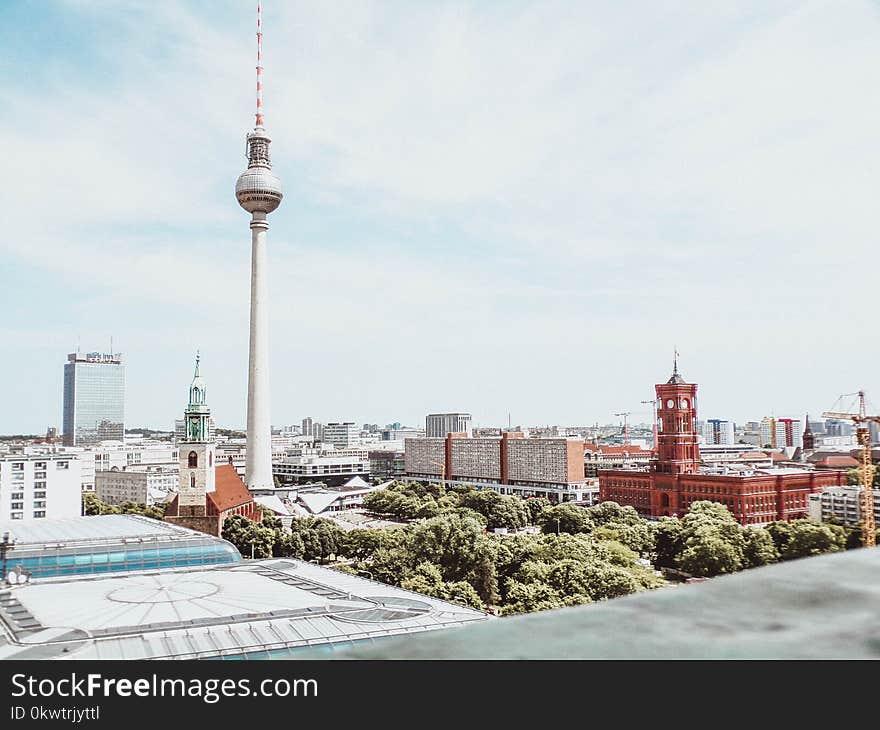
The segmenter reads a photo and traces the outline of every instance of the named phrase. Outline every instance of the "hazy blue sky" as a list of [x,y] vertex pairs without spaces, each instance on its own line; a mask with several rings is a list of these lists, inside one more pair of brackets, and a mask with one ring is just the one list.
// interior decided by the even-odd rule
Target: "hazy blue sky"
[[[683,375],[701,385],[701,416],[744,419],[821,412],[843,392],[866,387],[880,403],[876,326],[878,196],[880,178],[880,10],[870,2],[461,2],[264,1],[265,120],[286,199],[269,221],[273,423],[302,419],[418,423],[431,410],[469,410],[477,423],[570,424],[613,421],[616,410],[642,411],[655,383],[669,376],[673,345],[679,345]],[[110,336],[127,361],[127,424],[170,428],[184,406],[195,350],[201,348],[210,401],[220,425],[245,421],[250,231],[247,216],[234,202],[233,183],[245,165],[243,135],[253,124],[255,2],[115,2],[8,0],[0,4],[0,252],[1,432],[38,431],[61,422],[62,368],[68,351],[108,349]]]

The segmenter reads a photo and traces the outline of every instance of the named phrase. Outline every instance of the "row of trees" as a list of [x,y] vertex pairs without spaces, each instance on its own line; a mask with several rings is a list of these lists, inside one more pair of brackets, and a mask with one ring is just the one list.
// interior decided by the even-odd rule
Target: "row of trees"
[[293,519],[291,530],[286,530],[276,518],[268,517],[260,525],[238,515],[225,522],[223,533],[245,555],[259,557],[294,557],[321,562],[336,560],[336,568],[407,589],[480,608],[500,607],[504,613],[520,613],[602,600],[662,585],[663,581],[639,562],[639,554],[616,539],[617,534],[626,532],[626,525],[599,511],[596,522],[602,528],[594,534],[545,533],[502,536],[487,533],[488,518],[469,507],[447,508],[440,514],[397,528],[342,530],[328,519]]
[[164,520],[165,504],[149,505],[132,502],[126,502],[120,505],[109,505],[93,494],[85,493],[82,499],[82,514],[90,516],[112,514],[136,514],[159,520]]
[[481,515],[489,529],[499,528],[518,529],[534,523],[537,514],[551,503],[543,498],[524,501],[517,497],[499,494],[490,490],[480,490],[470,486],[457,485],[446,488],[436,484],[406,483],[399,482],[366,495],[363,503],[365,508],[374,513],[399,520],[425,519],[452,513]]

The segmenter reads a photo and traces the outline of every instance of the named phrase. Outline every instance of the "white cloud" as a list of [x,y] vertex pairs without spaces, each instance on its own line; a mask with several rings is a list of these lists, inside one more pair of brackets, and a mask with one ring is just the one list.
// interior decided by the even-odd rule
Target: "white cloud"
[[[523,421],[606,419],[662,376],[674,339],[707,389],[718,415],[759,417],[763,408],[818,410],[841,389],[872,385],[865,365],[841,364],[841,347],[858,336],[875,305],[856,277],[874,264],[874,195],[878,185],[878,17],[865,3],[554,3],[450,4],[296,2],[264,7],[267,122],[289,198],[272,220],[273,383],[278,416],[418,420],[425,408],[464,407],[487,423],[519,409]],[[234,4],[205,16],[203,7],[174,2],[114,4],[113,11],[80,1],[61,6],[87,23],[106,24],[106,43],[92,50],[109,71],[85,75],[60,65],[31,89],[0,82],[0,102],[28,112],[29,124],[0,121],[0,141],[10,173],[0,178],[0,249],[7,260],[48,271],[70,282],[64,301],[85,333],[114,330],[136,356],[187,359],[195,341],[216,355],[215,407],[230,423],[243,421],[242,347],[246,341],[248,231],[231,195],[253,103],[252,9]],[[170,368],[158,365],[129,390],[130,415],[140,423],[173,418],[171,394],[158,414],[155,393],[173,388]],[[29,393],[51,415],[60,396]],[[814,364],[799,373],[783,355],[792,352]],[[867,362],[880,354],[872,340],[860,348]],[[205,297],[194,294],[193,279],[205,282]],[[570,379],[584,382],[574,403]]]

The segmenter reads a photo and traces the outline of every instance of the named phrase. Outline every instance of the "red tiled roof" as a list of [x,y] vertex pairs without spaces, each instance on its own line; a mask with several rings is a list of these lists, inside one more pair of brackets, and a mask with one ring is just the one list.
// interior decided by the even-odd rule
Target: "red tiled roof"
[[855,467],[859,466],[859,461],[851,456],[845,455],[838,456],[827,456],[816,465],[835,468],[840,468]]
[[222,512],[252,502],[253,498],[232,464],[225,464],[215,468],[215,489],[214,493],[208,493],[207,497],[213,504],[217,511]]

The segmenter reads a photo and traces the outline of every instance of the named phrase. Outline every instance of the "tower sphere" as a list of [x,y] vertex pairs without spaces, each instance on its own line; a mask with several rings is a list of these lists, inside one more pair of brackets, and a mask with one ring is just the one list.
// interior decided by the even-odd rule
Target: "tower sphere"
[[268,149],[271,139],[258,127],[254,132],[250,133],[247,138],[249,166],[238,178],[235,189],[236,197],[241,207],[250,213],[271,213],[279,206],[283,197],[281,180],[271,172]]

